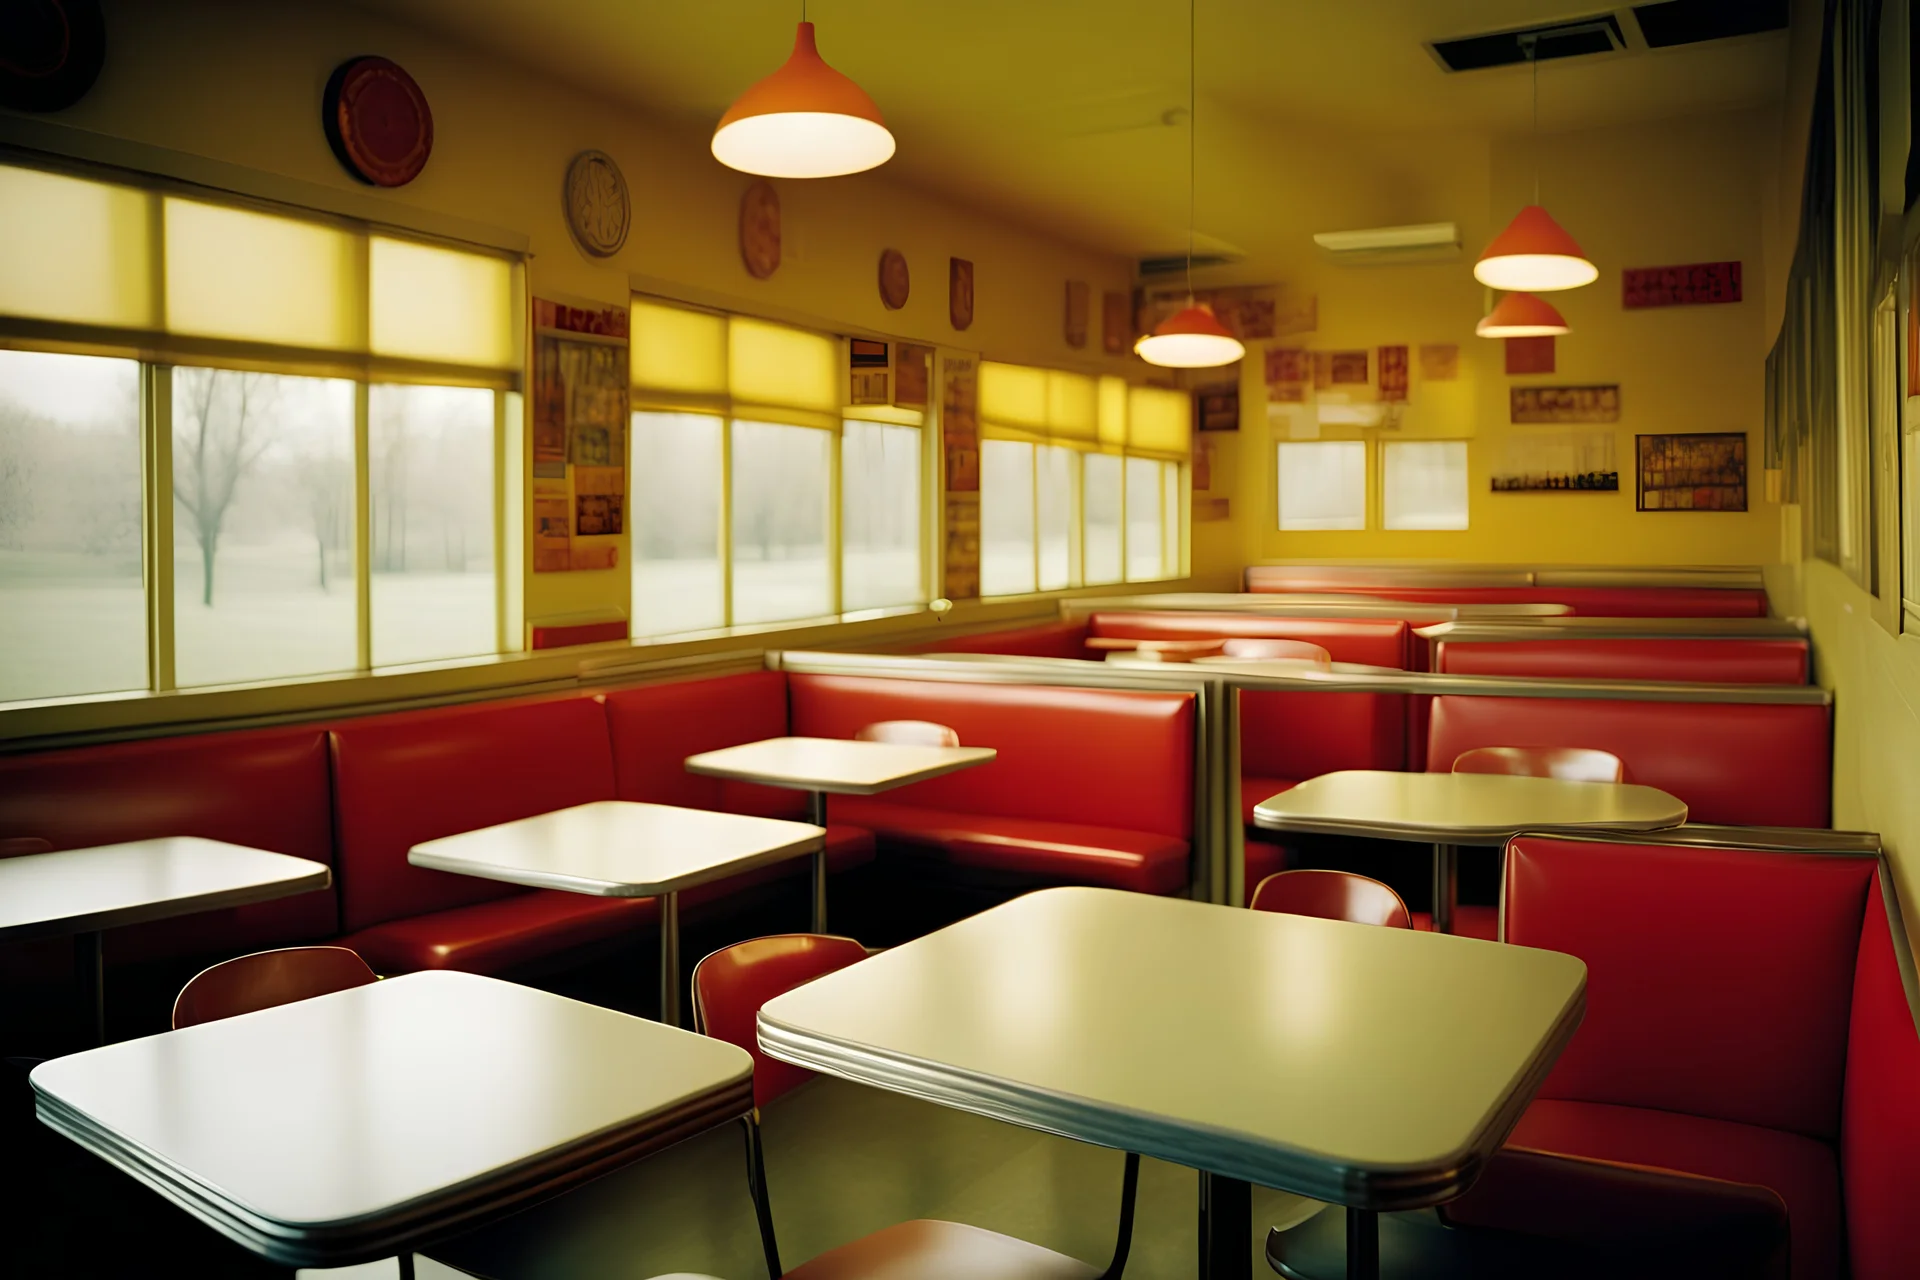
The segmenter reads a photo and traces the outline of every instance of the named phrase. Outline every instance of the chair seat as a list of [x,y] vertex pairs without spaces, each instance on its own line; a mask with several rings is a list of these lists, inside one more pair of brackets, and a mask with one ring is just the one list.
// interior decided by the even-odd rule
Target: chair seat
[[947,811],[897,804],[867,797],[833,797],[834,815],[872,830],[883,841],[935,852],[952,865],[1015,873],[1047,880],[1160,894],[1177,892],[1188,886],[1189,842],[1153,833],[1080,824]]
[[1509,1146],[1671,1170],[1767,1187],[1780,1197],[1789,1215],[1793,1280],[1826,1280],[1841,1275],[1842,1203],[1839,1171],[1834,1151],[1827,1144],[1805,1136],[1743,1124],[1633,1107],[1542,1098],[1529,1107],[1508,1139]]
[[834,1249],[786,1272],[787,1280],[1093,1280],[1101,1274],[1098,1268],[1026,1241],[968,1225],[936,1220],[913,1220],[892,1226]]
[[[1472,937],[1491,941],[1498,939],[1498,908],[1487,906],[1456,904],[1454,911],[1454,933],[1459,936]],[[1412,928],[1421,931],[1431,931],[1432,927],[1430,912],[1411,912]]]
[[1242,905],[1250,904],[1255,888],[1268,876],[1287,869],[1288,851],[1284,846],[1266,841],[1249,838],[1244,843],[1243,873],[1244,885]]
[[1249,776],[1243,775],[1241,779],[1241,799],[1243,814],[1243,824],[1249,827],[1254,825],[1254,809],[1259,804],[1299,785],[1299,780],[1283,778]]
[[513,896],[381,923],[339,939],[337,944],[357,951],[378,973],[395,974],[427,969],[452,969],[489,975],[645,927],[658,917],[655,899],[602,898],[557,890],[534,890]]

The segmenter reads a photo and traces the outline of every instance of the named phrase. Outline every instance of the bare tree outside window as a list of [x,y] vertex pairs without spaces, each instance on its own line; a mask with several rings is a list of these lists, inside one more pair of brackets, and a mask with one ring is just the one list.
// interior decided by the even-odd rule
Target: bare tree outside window
[[173,490],[178,510],[188,518],[182,523],[199,547],[202,566],[202,606],[213,605],[218,543],[241,480],[273,442],[271,418],[276,387],[275,375],[183,367],[174,372],[174,417]]

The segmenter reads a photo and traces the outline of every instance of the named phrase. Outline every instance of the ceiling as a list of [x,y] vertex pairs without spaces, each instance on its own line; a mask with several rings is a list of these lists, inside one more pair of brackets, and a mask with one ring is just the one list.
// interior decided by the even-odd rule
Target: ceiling
[[[889,170],[897,179],[1081,243],[1132,256],[1184,244],[1188,6],[1166,0],[809,0],[822,54],[875,97],[900,143]],[[1422,205],[1420,171],[1453,148],[1529,128],[1528,70],[1519,67],[1447,74],[1423,42],[1591,15],[1601,7],[1561,0],[1199,0],[1197,18],[1200,240],[1262,255],[1269,237],[1301,229],[1275,217],[1275,169],[1369,171],[1346,201],[1330,200],[1306,221],[1378,217],[1417,221],[1454,216]],[[362,6],[505,57],[596,93],[706,129],[745,86],[776,68],[790,49],[801,0],[582,0],[536,5],[520,0],[361,0]],[[1699,45],[1548,62],[1540,68],[1540,129],[1553,132],[1763,105],[1780,99],[1786,78],[1787,38],[1778,32]]]

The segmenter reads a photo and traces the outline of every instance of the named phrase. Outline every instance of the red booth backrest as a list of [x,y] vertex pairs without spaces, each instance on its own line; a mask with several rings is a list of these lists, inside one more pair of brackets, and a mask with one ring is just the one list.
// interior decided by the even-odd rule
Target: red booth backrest
[[1062,621],[1040,625],[945,638],[913,647],[912,652],[929,653],[954,652],[1004,654],[1054,658],[1085,659],[1090,656],[1082,644],[1089,629],[1084,621]]
[[592,801],[614,798],[614,773],[603,706],[591,696],[484,704],[374,717],[343,723],[331,729],[342,926],[350,932],[388,921],[523,892],[511,885],[410,866],[406,852],[419,842]]
[[1401,669],[1407,668],[1409,624],[1401,619],[1299,618],[1252,614],[1169,611],[1101,611],[1088,616],[1089,636],[1134,639],[1207,639],[1237,637],[1280,638],[1307,641],[1325,647],[1334,661],[1358,663]]
[[1760,684],[1806,684],[1808,679],[1808,645],[1804,639],[1778,638],[1727,639],[1711,638],[1652,638],[1586,639],[1480,642],[1442,641],[1437,645],[1436,671],[1456,674]]
[[1911,1226],[1914,1158],[1920,1144],[1920,1038],[1899,966],[1878,877],[1868,895],[1858,965],[1854,973],[1841,1131],[1841,1162],[1846,1201],[1850,1271],[1855,1280],[1903,1280],[1920,1275],[1920,1235]]
[[613,692],[603,696],[611,739],[618,798],[797,820],[805,814],[805,796],[797,791],[746,784],[692,774],[683,765],[688,755],[786,735],[788,722],[786,676],[778,671],[759,671],[730,676],[648,685]]
[[[174,835],[202,836],[331,864],[334,859],[325,730],[309,726],[158,739],[0,758],[0,838],[41,838],[56,850]],[[110,946],[117,957],[188,954],[331,936],[339,927],[334,894],[325,891],[113,931]]]
[[867,723],[892,719],[925,719],[954,727],[964,745],[997,748],[996,761],[886,793],[889,801],[951,811],[1068,822],[1191,838],[1193,806],[1194,695],[1185,693],[939,682],[863,677],[794,674],[789,679],[793,734],[848,739]]
[[1663,617],[1768,617],[1768,603],[1764,589],[1660,587],[1500,587],[1386,586],[1299,579],[1282,567],[1250,566],[1246,572],[1249,593],[1309,592],[1356,595],[1414,603],[1479,604],[1567,604],[1577,616]]
[[1426,770],[1445,773],[1462,751],[1485,746],[1558,746],[1599,748],[1622,758],[1630,782],[1663,789],[1687,804],[1691,822],[1825,828],[1829,823],[1830,779],[1829,707],[1818,705],[1625,701],[1460,695],[1433,697]]
[[1538,1096],[1661,1110],[1780,1129],[1830,1141],[1839,1134],[1851,1004],[1863,915],[1877,867],[1876,858],[1610,843],[1522,837],[1507,844],[1501,935],[1509,943],[1571,953],[1589,965],[1586,1018]]

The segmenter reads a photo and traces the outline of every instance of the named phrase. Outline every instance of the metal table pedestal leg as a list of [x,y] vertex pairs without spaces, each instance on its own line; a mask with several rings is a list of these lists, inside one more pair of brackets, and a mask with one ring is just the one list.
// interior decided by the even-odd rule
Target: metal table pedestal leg
[[680,947],[677,891],[661,894],[659,927],[660,931],[660,1021],[665,1025],[679,1027],[681,1022],[680,999]]
[[1347,1243],[1346,1260],[1346,1280],[1379,1280],[1379,1257],[1378,1212],[1349,1207],[1345,1210]]
[[83,1004],[86,1027],[94,1046],[106,1045],[104,974],[102,935],[98,930],[73,935],[76,986]]
[[[827,930],[827,855],[823,838],[822,847],[812,855],[811,876],[811,904],[810,927],[815,934],[824,934]],[[807,792],[807,822],[825,829],[827,823],[827,800],[825,792]]]
[[1432,886],[1432,931],[1436,933],[1453,933],[1454,921],[1457,892],[1458,846],[1437,843],[1433,847]]
[[1251,1187],[1247,1182],[1201,1171],[1199,1175],[1199,1280],[1250,1280],[1252,1249]]

